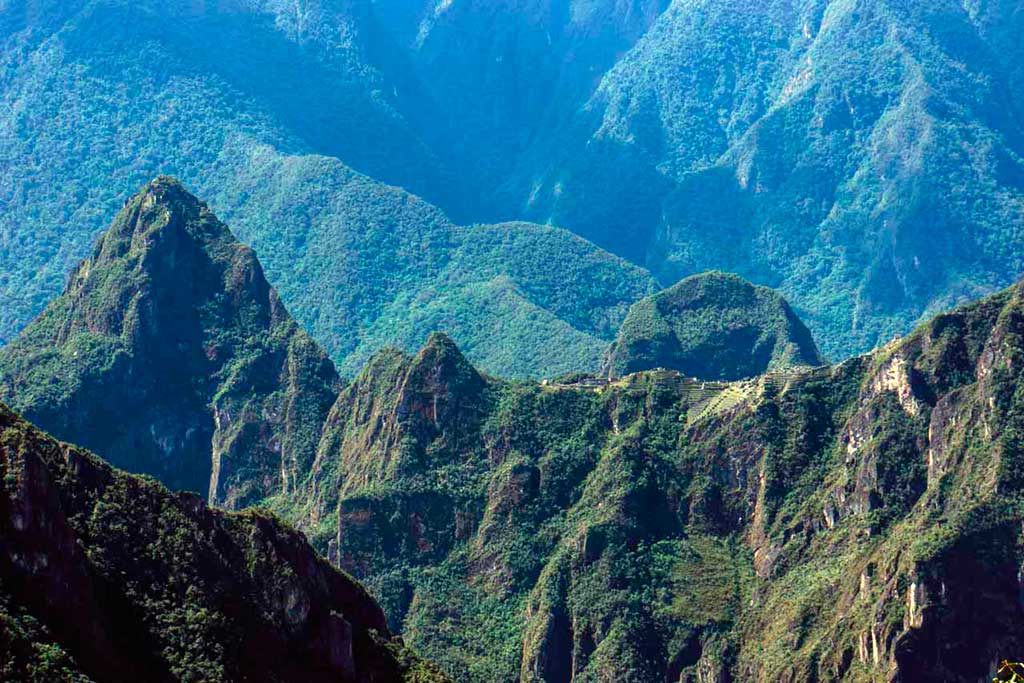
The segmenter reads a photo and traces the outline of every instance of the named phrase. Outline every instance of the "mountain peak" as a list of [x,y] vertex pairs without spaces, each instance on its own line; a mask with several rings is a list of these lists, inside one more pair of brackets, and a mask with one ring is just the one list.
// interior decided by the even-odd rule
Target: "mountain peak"
[[476,369],[466,358],[454,341],[446,333],[434,332],[429,335],[425,344],[415,357],[410,368],[408,386],[432,393],[442,392],[444,395],[474,393],[483,388],[485,381]]
[[156,177],[145,185],[134,195],[126,201],[126,207],[137,203],[140,209],[145,210],[157,208],[191,217],[197,216],[204,211],[208,211],[207,205],[190,192],[180,180],[172,176],[161,175]]
[[160,196],[170,194],[183,195],[186,199],[198,203],[202,203],[186,190],[184,185],[177,177],[169,175],[158,175],[144,185],[137,195],[151,195]]
[[640,301],[632,306],[606,361],[606,368],[611,375],[619,375],[661,367],[669,368],[704,379],[738,379],[797,365],[820,365],[822,361],[810,333],[780,294],[769,288],[755,285],[734,274],[712,271],[687,277],[671,287]]
[[97,242],[92,255],[92,261],[104,261],[133,256],[148,266],[153,260],[142,258],[150,251],[177,251],[183,242],[193,242],[204,249],[214,242],[239,244],[224,224],[219,222],[206,205],[193,195],[175,178],[168,176],[158,176],[125,201],[124,206],[108,229]]
[[297,461],[312,460],[315,444],[309,442],[333,402],[339,380],[327,356],[291,319],[267,281],[254,251],[239,242],[209,208],[174,179],[161,175],[128,200],[107,231],[99,239],[91,257],[79,264],[64,293],[10,345],[0,352],[0,397],[21,413],[60,438],[77,440],[119,467],[156,476],[171,487],[208,492],[210,501],[229,506],[251,503],[288,485]]
[[453,366],[469,365],[462,352],[452,338],[447,333],[435,331],[429,334],[423,346],[416,355],[416,363],[440,361]]

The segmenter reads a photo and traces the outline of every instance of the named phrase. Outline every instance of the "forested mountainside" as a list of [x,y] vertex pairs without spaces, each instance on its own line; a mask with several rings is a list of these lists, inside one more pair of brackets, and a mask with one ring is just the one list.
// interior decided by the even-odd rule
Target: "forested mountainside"
[[[524,155],[558,146],[561,125],[585,105],[604,75],[654,23],[669,4],[669,0],[532,0],[520,3],[456,0],[440,3],[417,0],[373,0],[372,19],[389,34],[421,86],[419,94],[427,96],[434,116],[423,128],[426,141],[455,169],[459,198],[440,197],[434,200],[457,216],[469,212],[462,220],[523,216],[520,206],[504,206],[493,196],[510,181],[510,172]],[[531,166],[511,193],[521,201],[545,179],[530,174],[538,168]],[[589,226],[596,233],[601,226]]]
[[819,366],[823,362],[810,333],[781,296],[768,288],[755,286],[732,274],[713,272],[692,276],[632,306],[607,357],[605,371],[611,377],[660,368],[676,370],[687,376],[715,380],[736,380],[796,366]]
[[360,585],[318,556],[301,534],[260,512],[228,513],[212,510],[191,493],[172,493],[151,479],[116,471],[89,452],[58,441],[32,427],[0,403],[0,676],[6,681],[45,682],[230,681],[341,681],[357,683],[426,683],[446,680],[435,668],[419,660],[390,635],[381,609]]
[[[82,441],[119,466],[156,476],[171,486],[207,492],[209,502],[232,508],[261,502],[304,531],[319,551],[369,585],[394,630],[459,681],[683,680],[697,672],[803,681],[826,669],[852,681],[893,670],[908,680],[967,680],[996,654],[1018,647],[1018,535],[1015,396],[1019,288],[936,320],[901,343],[834,367],[820,367],[812,339],[779,295],[723,273],[698,275],[634,306],[620,335],[619,351],[643,349],[645,321],[670,330],[676,362],[702,358],[707,379],[770,370],[768,374],[734,382],[702,381],[668,368],[636,373],[611,382],[578,372],[545,384],[495,379],[473,368],[450,337],[435,333],[415,357],[397,349],[377,352],[352,384],[339,378],[325,353],[290,319],[251,251],[174,179],[158,177],[127,203],[58,299],[0,354],[0,397],[67,441]],[[16,607],[6,608],[12,642],[55,639]],[[984,597],[960,604],[962,584]],[[636,355],[636,363],[661,363],[662,357]],[[802,633],[793,644],[778,635]]]
[[[1018,570],[1022,562],[1019,396],[1024,285],[933,320],[906,339],[832,367],[794,367],[735,382],[695,381],[671,368],[640,372],[609,382],[578,374],[546,384],[496,379],[474,369],[449,337],[436,333],[415,356],[396,349],[377,352],[352,384],[339,380],[325,354],[292,321],[263,276],[254,254],[177,182],[161,177],[128,203],[59,297],[0,357],[2,397],[69,441],[82,440],[119,465],[156,475],[173,485],[209,492],[210,501],[233,507],[260,501],[304,530],[315,546],[361,580],[379,600],[391,627],[458,681],[645,681],[705,675],[762,680],[976,680],[994,659],[1022,647]],[[716,324],[734,319],[737,306],[793,361],[817,353],[783,300],[731,276],[714,273],[692,278],[654,298],[660,322],[687,340],[691,312]],[[735,348],[706,359],[758,358],[760,335],[730,335]],[[8,608],[15,639],[52,637]]]
[[[429,2],[416,30],[402,41],[425,86],[461,125],[460,138],[504,140],[504,134],[521,131],[517,156],[481,155],[476,164],[491,164],[495,180],[482,210],[560,225],[649,268],[665,286],[695,272],[719,268],[780,289],[802,313],[830,357],[866,350],[910,329],[915,319],[1014,281],[1022,271],[1020,237],[1024,222],[1024,45],[1024,10],[1016,0],[969,2],[958,0],[714,0],[493,3],[457,0],[440,8]],[[487,175],[467,161],[476,179]]]
[[[613,337],[629,304],[690,274],[720,268],[782,291],[809,325],[826,355],[837,359],[886,341],[922,317],[1010,284],[1024,270],[1020,246],[1024,200],[1023,12],[1015,0],[964,3],[959,0],[676,0],[539,0],[527,3],[324,0],[318,3],[77,0],[65,3],[9,0],[0,9],[0,195],[0,340],[9,341],[51,298],[130,188],[161,172],[181,176],[263,256],[269,277],[295,316],[351,377],[382,344],[414,345],[433,327],[447,328],[474,361],[492,373],[537,377],[600,365],[600,348]],[[455,227],[525,219],[561,226],[632,262],[633,266],[561,231],[507,222],[498,227]],[[498,326],[529,349],[510,354],[492,341]],[[519,243],[516,249],[492,250],[496,231]],[[559,359],[544,351],[559,345],[567,350]]]
[[[1024,657],[1024,282],[992,295],[1024,273],[1024,11],[1017,0],[446,0],[440,3],[391,0],[0,0],[0,380],[0,401],[55,436],[229,509],[260,503],[301,530],[291,531],[259,512],[220,512],[49,438],[0,406],[0,677],[77,680],[247,678],[432,681],[439,675],[389,637],[396,632],[454,679],[474,683],[649,683],[653,681],[980,681],[1000,659]],[[126,194],[159,173],[175,173],[211,202],[208,207],[167,176]],[[301,534],[380,602],[318,558]]]
[[[19,0],[0,7],[0,155],[6,160],[0,171],[0,341],[7,342],[57,294],[71,267],[87,255],[94,239],[131,190],[163,171],[177,175],[198,191],[263,259],[268,277],[296,317],[350,377],[380,345],[419,343],[435,326],[450,330],[476,362],[493,372],[537,376],[597,368],[629,305],[658,288],[650,274],[561,229],[523,224],[456,226],[440,210],[405,190],[371,178],[366,173],[430,196],[423,183],[442,165],[417,143],[391,94],[407,92],[367,62],[379,45],[359,29],[359,3],[324,2],[296,17],[292,3],[215,3],[94,0],[51,4]],[[495,342],[497,334],[517,340],[514,350]]]
[[309,492],[282,498],[281,506],[338,564],[365,582],[407,641],[461,681],[598,681],[713,680],[976,681],[989,675],[992,663],[1024,649],[1024,612],[1019,571],[1024,558],[1021,372],[1024,349],[1024,284],[934,319],[903,340],[832,367],[771,373],[743,382],[702,383],[665,370],[637,373],[605,386],[540,385],[491,379],[477,373],[448,338],[436,334],[416,356],[391,351],[379,353],[333,407],[318,450]]

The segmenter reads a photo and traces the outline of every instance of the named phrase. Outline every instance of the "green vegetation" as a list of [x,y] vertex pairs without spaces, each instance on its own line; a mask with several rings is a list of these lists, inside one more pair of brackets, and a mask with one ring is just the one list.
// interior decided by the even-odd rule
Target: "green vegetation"
[[630,308],[616,341],[608,353],[607,370],[613,377],[658,368],[674,369],[688,376],[712,380],[734,380],[803,365],[821,365],[822,361],[809,332],[780,295],[770,289],[754,286],[733,275],[721,273],[708,273],[687,278],[670,288],[638,302]]
[[[831,368],[794,372],[792,366],[819,362],[810,336],[779,296],[720,274],[690,278],[658,295],[657,287],[714,268],[780,288],[834,358],[877,346],[932,312],[1005,285],[1023,270],[1022,15],[1016,2],[712,0],[565,3],[232,3],[229,12],[182,0],[55,3],[8,0],[0,19],[0,344],[0,397],[38,424],[123,466],[234,507],[263,502],[369,587],[383,613],[350,581],[315,558],[296,533],[262,512],[209,513],[197,498],[110,470],[2,412],[3,540],[20,550],[0,556],[0,677],[79,680],[112,666],[128,680],[152,670],[180,680],[296,677],[334,657],[318,648],[360,622],[359,650],[421,682],[437,674],[387,637],[383,620],[460,681],[517,683],[718,679],[978,681],[999,658],[1024,652],[1020,582],[1024,509],[1024,305],[1020,286],[927,322],[903,340]],[[262,255],[268,274],[204,205],[164,178],[130,200],[55,301],[42,310],[130,189],[164,171],[181,175]],[[619,329],[610,369],[637,373],[606,385],[592,375]],[[679,373],[717,379],[770,375],[698,388]],[[258,625],[256,637],[239,638],[237,624]],[[525,378],[561,377],[542,387]]]
[[[1022,20],[1011,0],[966,5],[950,0],[877,3],[865,8],[850,0],[669,2],[657,0],[444,5],[393,0],[294,7],[287,3],[237,2],[229,12],[181,0],[111,0],[75,4],[8,0],[0,28],[0,158],[7,160],[0,192],[0,343],[8,342],[46,305],[128,192],[160,173],[175,174],[200,193],[263,259],[269,277],[298,321],[323,345],[346,377],[385,344],[414,350],[432,329],[445,328],[481,369],[506,376],[539,377],[596,368],[630,304],[681,278],[711,269],[726,270],[782,291],[812,330],[827,357],[838,358],[882,344],[923,317],[1008,284],[1021,272],[1024,135],[1019,108]],[[558,230],[526,224],[476,225],[510,218],[560,226],[594,243],[576,242]]]
[[[6,160],[0,229],[0,344],[9,342],[57,294],[73,266],[88,255],[93,239],[133,190],[161,173],[179,177],[203,198],[261,258],[269,278],[297,320],[325,348],[344,376],[355,376],[370,354],[389,344],[415,351],[431,330],[446,329],[489,372],[537,378],[579,369],[596,370],[629,305],[657,288],[651,275],[567,232],[539,225],[514,224],[458,226],[419,196],[458,198],[461,194],[445,164],[420,140],[406,101],[416,95],[407,79],[373,63],[365,17],[346,7],[317,8],[297,17],[287,8],[261,10],[251,4],[205,16],[190,2],[103,2],[30,11],[18,0],[0,23],[0,91],[18,107],[2,107],[0,153]],[[517,350],[511,353],[501,339],[516,339]]]
[[16,606],[7,591],[0,584],[0,663],[0,675],[5,680],[32,683],[49,683],[57,681],[64,683],[92,683],[92,679],[85,675],[77,664],[54,639],[47,628],[22,607]]
[[[910,679],[975,680],[994,657],[1022,645],[1016,575],[1021,559],[1018,532],[1022,517],[1018,414],[1023,290],[1019,287],[936,319],[899,343],[833,367],[771,373],[745,382],[715,383],[711,398],[675,370],[645,371],[602,386],[538,385],[476,375],[447,337],[435,336],[416,357],[394,351],[378,354],[336,403],[319,449],[312,489],[289,500],[317,502],[282,509],[302,527],[316,519],[316,542],[380,598],[392,627],[454,677],[466,681],[682,680],[704,673],[809,682],[825,670],[836,680],[868,681],[895,669]],[[734,398],[709,410],[708,404],[724,394]]]
[[244,507],[282,489],[294,488],[297,478],[309,471],[324,420],[339,388],[339,378],[324,352],[292,321],[266,280],[252,250],[238,242],[210,211],[172,179],[158,178],[127,203],[87,259],[75,271],[66,290],[15,341],[0,351],[0,399],[55,435],[90,447],[118,467],[156,476],[173,488],[201,492],[226,507]]
[[968,5],[950,0],[896,2],[699,0],[668,5],[631,49],[624,53],[559,127],[523,156],[510,193],[525,218],[558,224],[647,267],[665,284],[710,269],[725,270],[780,290],[808,324],[826,356],[839,358],[883,344],[934,313],[1011,284],[1021,273],[1022,202],[1024,198],[1024,132],[1019,103],[1024,86],[1022,45],[1013,38],[1024,26],[1013,0]]
[[[973,680],[997,652],[1018,646],[1019,602],[1016,597],[1022,486],[1024,299],[1020,286],[932,320],[905,339],[834,367],[792,367],[817,357],[808,334],[778,295],[721,273],[695,277],[634,307],[616,350],[637,349],[654,323],[712,377],[770,371],[741,381],[696,381],[672,369],[645,370],[609,382],[577,371],[550,383],[495,379],[475,369],[448,335],[433,333],[416,355],[390,348],[373,354],[355,380],[343,387],[328,358],[288,315],[252,252],[176,181],[160,177],[129,202],[59,297],[0,357],[0,387],[35,420],[53,420],[63,438],[86,441],[116,462],[182,487],[190,482],[227,507],[259,502],[306,534],[317,549],[365,584],[383,608],[376,617],[457,680],[488,682],[684,680],[701,672],[809,681],[823,669],[840,679],[865,680],[893,666],[911,679]],[[214,529],[195,519],[203,504],[192,494],[172,496],[153,480],[114,474],[100,467],[66,514],[74,536],[86,537],[89,569],[117,585],[153,666],[179,680],[236,678],[231,657],[241,645],[209,582],[228,573],[246,583],[248,609],[279,626],[308,613],[306,601],[292,599],[302,571],[267,556],[251,529],[272,529],[306,548],[300,534],[258,510],[219,517]],[[112,656],[101,637],[91,649],[77,646],[15,586],[2,634],[20,672],[92,672],[97,665],[82,657]],[[54,479],[76,491],[80,467],[48,446],[56,476],[6,468],[7,490]],[[421,680],[435,672],[367,631],[368,642]],[[568,320],[591,309],[569,295],[550,300]],[[516,228],[501,237],[513,250],[530,243],[531,229]],[[216,544],[216,561],[196,557],[196,538]],[[124,547],[148,569],[137,577],[125,568]],[[8,458],[32,451],[13,443],[0,449]],[[601,273],[607,262],[572,259],[576,263]],[[12,417],[11,439],[32,431]],[[951,659],[929,659],[939,642]],[[223,533],[238,549],[220,547]]]
[[382,680],[427,683],[448,680],[390,637],[383,613],[361,586],[317,556],[301,534],[261,512],[227,513],[210,509],[192,494],[174,494],[153,480],[116,471],[86,451],[60,443],[26,423],[0,404],[0,504],[5,552],[0,559],[0,662],[5,680],[46,681],[292,681]]

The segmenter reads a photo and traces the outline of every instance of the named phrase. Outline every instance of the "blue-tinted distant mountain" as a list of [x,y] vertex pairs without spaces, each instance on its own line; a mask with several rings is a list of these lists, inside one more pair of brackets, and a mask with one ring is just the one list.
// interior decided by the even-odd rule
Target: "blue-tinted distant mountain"
[[950,0],[896,2],[700,0],[673,3],[634,47],[607,72],[591,98],[561,130],[521,158],[507,195],[527,218],[558,223],[648,267],[666,284],[708,268],[736,272],[755,282],[780,287],[815,332],[826,353],[835,356],[866,349],[905,330],[920,316],[1011,282],[1024,270],[1024,71],[1024,10],[1013,0],[973,3]]
[[[102,0],[55,3],[8,0],[0,14],[2,73],[0,219],[0,337],[7,339],[58,290],[61,280],[126,192],[159,172],[174,173],[205,197],[260,254],[290,307],[342,361],[366,340],[398,340],[409,322],[396,320],[397,291],[419,294],[448,257],[416,247],[412,269],[370,257],[337,258],[336,241],[350,249],[387,231],[406,236],[430,225],[525,220],[561,226],[654,273],[663,287],[695,273],[717,268],[781,290],[813,331],[824,352],[834,359],[889,339],[931,312],[1010,283],[1024,270],[1023,14],[1017,2],[793,0],[589,0],[402,2],[395,0],[326,0],[311,4],[253,0],[141,2]],[[507,366],[474,355],[484,367],[517,374],[542,374],[556,367]],[[537,304],[550,334],[559,316],[535,298],[517,307],[522,318]],[[338,269],[388,274],[386,287],[363,285],[362,274],[339,278]],[[436,319],[453,294],[439,290],[441,300],[413,317]],[[328,270],[312,266],[305,253],[332,253]],[[595,330],[571,326],[568,344]],[[298,241],[284,249],[275,234],[287,231]],[[609,311],[636,300],[609,295]],[[487,345],[460,337],[471,356]],[[375,322],[380,315],[394,321],[396,332]],[[272,229],[265,208],[278,205]],[[343,176],[341,199],[330,196]]]
[[[4,157],[0,225],[0,292],[4,298],[0,334],[6,341],[60,289],[61,283],[128,192],[160,172],[174,173],[202,195],[262,257],[270,279],[298,318],[349,372],[378,345],[421,341],[434,325],[446,328],[484,369],[511,374],[551,374],[596,365],[631,303],[656,288],[649,274],[565,232],[534,226],[513,237],[523,249],[503,249],[488,239],[518,230],[456,227],[439,209],[400,188],[372,179],[364,173],[427,194],[449,185],[444,166],[419,139],[414,123],[402,114],[403,79],[389,79],[391,65],[371,66],[382,44],[364,39],[373,26],[358,3],[327,2],[296,15],[290,3],[139,3],[98,0],[77,6],[11,5],[4,30],[0,151]],[[438,290],[445,295],[426,312],[414,302]],[[514,354],[498,343],[500,333],[520,339]],[[480,308],[482,289],[499,292]]]

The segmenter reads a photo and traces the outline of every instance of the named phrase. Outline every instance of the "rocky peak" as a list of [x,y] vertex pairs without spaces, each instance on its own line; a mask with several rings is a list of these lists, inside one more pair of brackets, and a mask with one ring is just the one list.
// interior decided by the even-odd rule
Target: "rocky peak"
[[[394,475],[408,465],[409,447],[415,450],[424,448],[435,439],[457,440],[472,432],[471,428],[479,418],[479,406],[488,383],[466,359],[453,341],[446,334],[434,332],[414,357],[394,349],[384,349],[373,356],[355,382],[340,394],[328,418],[318,451],[318,462],[314,467],[314,474],[320,477],[324,458],[341,458],[342,468],[332,476],[344,476],[349,482],[374,480]],[[329,489],[338,486],[339,481],[331,479]]]
[[402,384],[395,416],[404,431],[413,437],[420,446],[425,447],[430,441],[439,436],[455,439],[460,438],[475,418],[477,404],[486,384],[485,380],[465,358],[453,341],[446,335],[434,332],[425,345],[410,362]]
[[425,345],[415,356],[409,368],[405,389],[410,392],[429,394],[442,399],[454,399],[473,396],[481,391],[485,385],[485,381],[479,373],[468,361],[451,338],[442,333],[435,332],[429,336]]
[[319,428],[337,392],[338,377],[330,361],[287,314],[267,280],[253,250],[238,241],[207,207],[173,178],[158,177],[130,198],[96,245],[90,258],[79,264],[64,293],[10,345],[0,352],[0,396],[36,423],[60,437],[81,442],[121,468],[154,475],[172,487],[207,493],[211,501],[230,506],[247,504],[287,488],[297,469],[307,470],[314,456]]

